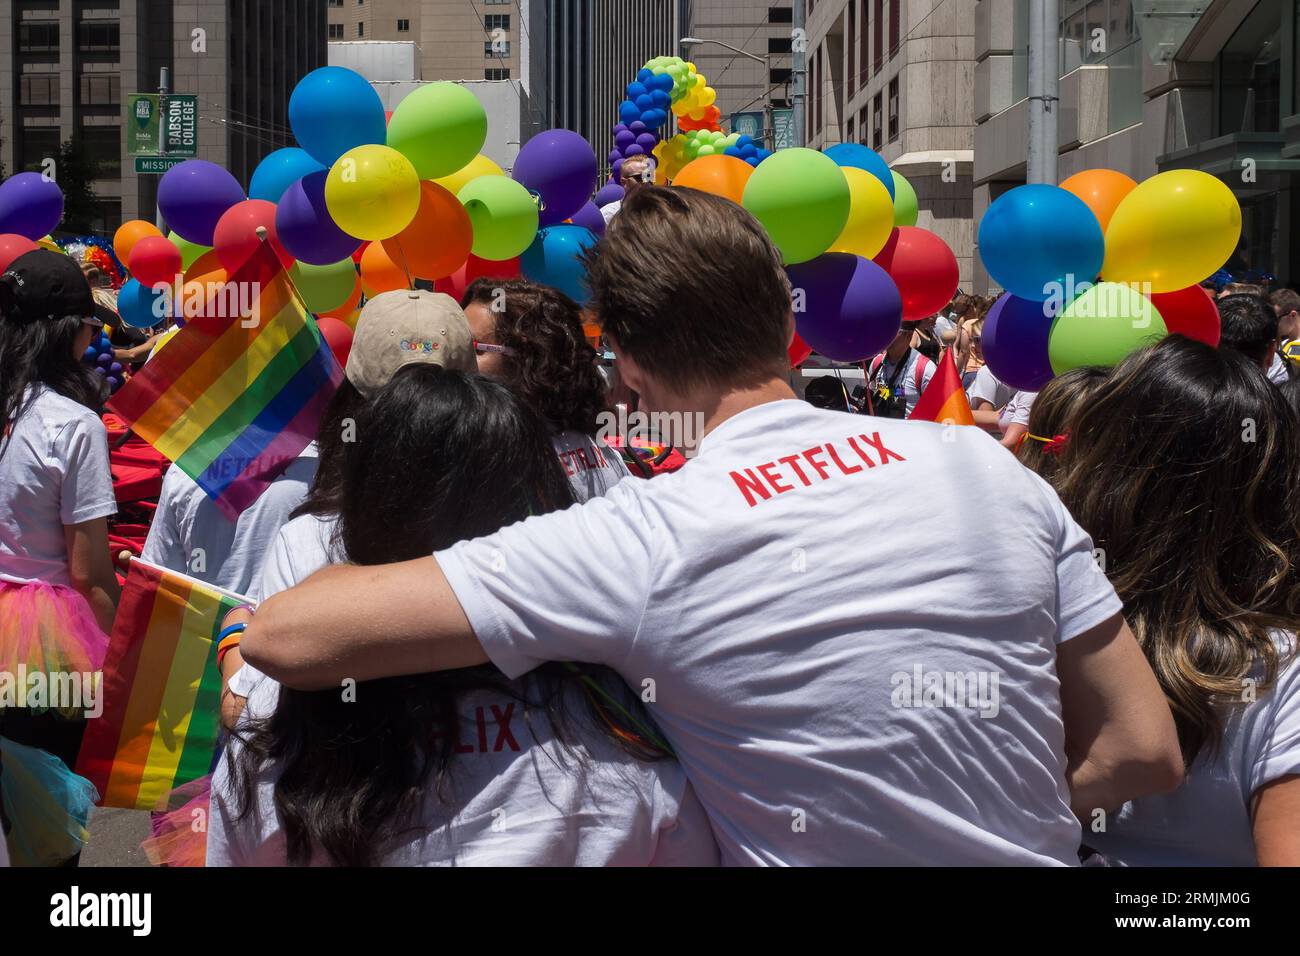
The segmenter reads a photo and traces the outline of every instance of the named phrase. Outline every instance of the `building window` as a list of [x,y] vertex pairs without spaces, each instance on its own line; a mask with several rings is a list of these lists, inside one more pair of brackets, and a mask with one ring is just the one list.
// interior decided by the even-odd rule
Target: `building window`
[[22,171],[44,171],[43,165],[45,160],[58,156],[60,145],[60,130],[56,127],[51,128],[25,128],[21,130],[18,144],[21,157],[19,161]]
[[121,100],[120,91],[120,75],[116,73],[100,73],[96,74],[82,74],[80,78],[80,101],[83,106],[97,106],[120,105]]
[[485,80],[510,80],[510,70],[507,68],[487,68],[485,71]]
[[1224,46],[1218,58],[1219,135],[1241,132],[1275,132],[1280,129],[1281,31],[1283,0],[1261,0],[1244,20]]
[[900,39],[901,0],[890,0],[889,57],[891,58],[899,51]]
[[360,21],[357,25],[357,37],[365,37],[365,23]]
[[888,141],[893,142],[898,139],[899,131],[899,81],[897,75],[889,81],[888,90]]
[[78,25],[79,49],[84,52],[114,52],[120,50],[120,25],[118,21],[98,20],[82,20]]
[[768,54],[789,53],[792,51],[792,38],[788,36],[784,37],[769,37],[767,41]]
[[94,158],[98,166],[98,177],[103,178],[117,178],[121,172],[121,137],[120,128],[116,126],[97,126],[93,127],[83,127],[78,136],[81,144],[89,155]]
[[[858,32],[857,15],[857,5],[855,0],[850,0],[847,10],[848,20],[847,35],[845,39],[844,50],[847,62],[845,71],[846,99],[851,100],[854,96],[856,88],[856,72],[854,62],[855,39]],[[848,141],[852,141],[851,135]]]
[[878,92],[874,96],[872,105],[873,109],[872,136],[872,148],[878,150],[883,146],[882,127],[883,110],[882,109],[882,94]]
[[491,32],[499,30],[508,32],[510,29],[510,15],[506,14],[487,14],[484,18],[484,27],[486,32]]
[[789,82],[792,76],[792,70],[789,68],[774,68],[769,71],[769,84],[774,86],[784,84]]
[[511,45],[509,41],[500,41],[490,40],[484,42],[484,57],[509,57],[511,54]]
[[333,40],[344,40],[344,24],[328,24],[328,39]]
[[872,72],[873,76],[879,72],[883,64],[883,36],[884,0],[874,0],[873,11],[872,39],[873,43]]
[[19,24],[19,53],[35,53],[58,52],[60,47],[59,26],[56,21],[26,21]]
[[485,0],[486,5],[507,5],[515,1],[513,0]]
[[772,6],[768,8],[768,23],[772,24],[793,23],[793,11],[792,7]]
[[339,8],[343,7],[343,0],[328,0],[328,6],[334,8]]
[[406,33],[410,31],[410,23],[409,19],[397,19],[397,33]]
[[59,102],[58,74],[23,74],[20,79],[20,106],[57,106]]

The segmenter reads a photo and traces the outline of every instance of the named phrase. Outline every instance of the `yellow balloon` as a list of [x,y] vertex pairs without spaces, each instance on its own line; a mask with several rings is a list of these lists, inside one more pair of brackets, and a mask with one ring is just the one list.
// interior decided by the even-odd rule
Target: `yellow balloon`
[[1158,293],[1175,291],[1197,284],[1223,266],[1237,247],[1241,232],[1241,210],[1237,199],[1222,181],[1199,170],[1171,170],[1151,177],[1129,192],[1115,209],[1105,233],[1105,256],[1101,274],[1107,282],[1144,284],[1144,291]]
[[488,175],[501,176],[505,175],[501,167],[486,156],[480,154],[455,173],[432,180],[442,186],[456,196],[462,187],[471,180]]
[[413,165],[404,155],[387,146],[370,144],[357,147],[342,155],[329,170],[325,186],[325,201],[331,217],[339,228],[350,235],[363,240],[378,241],[395,236],[412,221],[419,207],[421,193],[419,177]]
[[64,250],[58,246],[52,236],[47,235],[41,239],[36,241],[38,247],[63,254]]
[[883,249],[894,228],[894,206],[888,190],[880,179],[864,170],[854,167],[842,167],[841,170],[849,184],[851,203],[848,219],[840,235],[831,246],[829,251],[852,253],[870,260]]

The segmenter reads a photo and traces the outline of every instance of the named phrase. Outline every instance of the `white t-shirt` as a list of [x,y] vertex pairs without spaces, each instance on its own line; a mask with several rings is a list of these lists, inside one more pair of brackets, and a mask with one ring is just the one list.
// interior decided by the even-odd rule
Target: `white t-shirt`
[[1031,392],[1017,391],[1002,408],[999,418],[999,427],[1004,434],[1012,425],[1017,424],[1028,427],[1032,406],[1038,392]]
[[552,436],[552,442],[570,484],[575,501],[580,503],[605,494],[630,473],[620,454],[601,441],[576,431],[567,431]]
[[994,409],[1002,410],[1015,394],[1016,390],[998,380],[986,365],[979,368],[974,381],[968,391],[968,397],[972,408],[976,407],[980,401],[989,401]]
[[[699,454],[678,472],[646,482],[624,481],[603,498],[518,523],[435,555],[487,654],[512,678],[550,659],[605,663],[636,689],[654,684],[653,711],[710,815],[726,863],[764,864],[1074,864],[1081,830],[1069,808],[1056,646],[1119,612],[1120,601],[1093,559],[1092,544],[1050,489],[981,430],[851,415],[788,400],[761,405],[729,418],[703,439]],[[954,707],[925,706],[936,681],[952,683]],[[979,563],[967,560],[950,542],[978,536],[984,542]],[[957,488],[986,504],[980,509],[933,505],[958,499]],[[974,692],[958,694],[958,675],[973,674]]]
[[21,583],[36,581],[68,586],[70,582],[64,527],[112,515],[117,511],[110,469],[107,435],[104,425],[95,412],[41,385],[28,391],[29,400],[7,438],[0,438],[0,580]]
[[[897,367],[886,358],[879,363],[877,374],[871,378],[873,382],[878,381],[887,383],[894,377],[894,390],[901,389],[905,403],[906,415],[910,415],[919,401],[921,395],[930,382],[936,369],[936,363],[925,357],[915,349],[909,349],[902,360],[903,368],[896,378],[894,374]],[[921,388],[917,387],[916,364],[922,360],[925,364],[921,373]],[[875,365],[875,358],[867,366],[868,374]]]
[[600,212],[607,226],[621,209],[622,204],[622,200],[616,200],[600,207]]
[[164,479],[158,507],[142,552],[143,559],[258,601],[263,564],[278,531],[306,496],[318,466],[317,448],[313,442],[265,489],[258,499],[232,523],[195,481],[177,467],[170,467]]
[[1269,380],[1275,384],[1282,384],[1286,382],[1289,377],[1286,366],[1285,360],[1275,351],[1270,366],[1266,373]]
[[[1292,661],[1269,691],[1261,693],[1254,702],[1229,709],[1217,754],[1204,749],[1189,770],[1186,782],[1171,793],[1147,797],[1125,804],[1110,820],[1105,833],[1085,833],[1084,842],[1101,852],[1108,864],[1122,866],[1257,866],[1251,815],[1253,796],[1260,788],[1284,776],[1300,773],[1300,665]],[[1279,633],[1274,636],[1279,648],[1286,649],[1294,639]]]
[[[631,757],[593,728],[581,735],[583,763],[553,741],[547,721],[535,715],[525,724],[521,704],[507,695],[483,690],[466,696],[461,703],[464,752],[453,767],[460,775],[454,797],[443,803],[430,795],[423,809],[421,832],[385,859],[387,865],[716,865],[719,855],[706,816],[679,765],[670,760],[647,763]],[[213,803],[208,842],[208,865],[284,865],[285,853],[273,806],[274,773],[268,768],[258,779],[258,807],[250,820],[238,821],[223,794],[228,781],[227,755],[223,755],[213,781]],[[265,568],[261,591],[266,598],[295,584],[326,565],[344,559],[333,541],[336,519],[304,515],[287,523],[277,536]],[[248,698],[244,719],[271,714],[278,700],[280,685],[246,664],[229,682],[232,692]],[[570,715],[587,714],[580,692],[568,702]]]

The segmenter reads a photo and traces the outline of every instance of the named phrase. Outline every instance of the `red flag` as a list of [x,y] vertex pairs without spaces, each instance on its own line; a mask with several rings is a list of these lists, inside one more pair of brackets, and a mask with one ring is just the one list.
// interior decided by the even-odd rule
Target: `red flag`
[[936,371],[908,419],[951,424],[975,425],[974,418],[950,349],[945,349],[939,361]]

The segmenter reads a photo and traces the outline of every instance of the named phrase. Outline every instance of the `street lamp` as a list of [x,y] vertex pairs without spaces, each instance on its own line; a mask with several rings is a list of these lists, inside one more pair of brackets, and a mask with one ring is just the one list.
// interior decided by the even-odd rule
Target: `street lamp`
[[690,47],[705,44],[713,44],[760,63],[766,67],[766,75],[763,82],[764,90],[764,120],[763,143],[765,149],[770,144],[772,149],[775,149],[775,137],[773,127],[773,108],[770,83],[771,79],[771,54],[761,55],[753,54],[719,40],[688,36],[680,38],[679,42],[682,47]]

